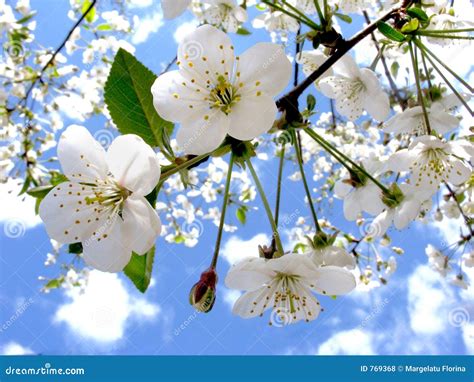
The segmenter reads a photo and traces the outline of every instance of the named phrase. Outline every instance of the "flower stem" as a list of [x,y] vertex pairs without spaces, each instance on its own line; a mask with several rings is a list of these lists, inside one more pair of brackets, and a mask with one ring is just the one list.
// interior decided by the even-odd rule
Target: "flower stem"
[[434,69],[435,69],[446,84],[457,97],[459,100],[469,112],[472,116],[473,115],[473,111],[472,110],[464,98],[450,82],[443,73],[440,69],[434,62],[428,54],[424,51],[422,47],[419,46],[416,40],[415,39],[415,44],[418,46],[421,51],[423,55],[429,62]]
[[263,203],[267,216],[272,228],[273,232],[273,237],[277,246],[277,250],[281,257],[284,253],[283,247],[282,245],[277,226],[273,217],[269,204],[262,186],[257,175],[249,157],[245,159],[254,181]]
[[234,162],[234,154],[231,152],[226,181],[225,186],[224,193],[224,197],[221,214],[216,241],[215,248],[212,260],[210,267],[211,268],[215,269],[219,255],[220,247],[225,219],[226,212],[228,203],[229,202],[230,192],[229,192],[232,175],[232,171]]
[[455,72],[440,59],[429,49],[420,41],[418,40],[414,40],[414,42],[421,50],[429,55],[435,60],[454,77],[462,84],[472,93],[474,92],[474,88],[469,85],[466,81]]
[[212,154],[213,153],[208,153],[206,154],[202,154],[186,161],[174,167],[169,170],[162,173],[160,177],[160,183],[164,182],[164,181],[172,175],[195,164],[204,159]]
[[297,158],[297,160],[305,190],[315,226],[317,232],[323,232],[319,224],[318,219],[312,200],[311,192],[310,191],[305,174],[303,161],[301,149],[301,140],[300,135],[296,131],[292,130],[293,140]]
[[417,86],[418,101],[422,109],[424,118],[428,136],[431,134],[431,128],[427,111],[426,106],[424,102],[419,75],[418,61],[414,51],[412,43],[410,41],[409,46],[410,55],[412,63],[415,78],[416,88]]
[[321,136],[311,129],[309,128],[304,128],[304,131],[312,138],[324,148],[337,160],[349,170],[350,172],[353,171],[344,161],[350,163],[354,168],[362,173],[381,189],[384,193],[390,195],[390,192],[387,187],[386,187],[376,179],[361,166],[360,166],[351,159],[344,154],[333,146]]
[[278,171],[277,190],[275,205],[275,211],[274,213],[275,223],[278,227],[279,216],[280,204],[281,195],[281,191],[282,177],[284,161],[285,153],[285,145],[283,144],[281,148],[280,155],[279,167]]

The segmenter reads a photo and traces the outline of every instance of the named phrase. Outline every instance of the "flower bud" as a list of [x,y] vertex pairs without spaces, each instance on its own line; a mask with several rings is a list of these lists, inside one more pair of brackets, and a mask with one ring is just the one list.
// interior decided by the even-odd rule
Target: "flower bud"
[[192,288],[190,292],[189,299],[190,304],[197,310],[205,313],[209,312],[212,308],[214,304],[216,296],[216,292],[217,274],[213,268],[209,268],[209,269],[202,273],[200,279]]

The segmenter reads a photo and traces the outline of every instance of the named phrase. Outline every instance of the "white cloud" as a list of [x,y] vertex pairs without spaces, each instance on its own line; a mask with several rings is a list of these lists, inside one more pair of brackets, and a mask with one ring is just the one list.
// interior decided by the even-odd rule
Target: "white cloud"
[[258,245],[270,245],[270,240],[267,235],[263,233],[259,233],[253,237],[249,240],[244,240],[236,236],[232,236],[225,244],[221,252],[221,256],[227,260],[231,265],[247,257],[259,257],[258,249]]
[[11,341],[2,346],[0,346],[0,354],[3,355],[27,355],[36,354],[30,348],[26,347],[23,346],[16,342],[12,341]]
[[[16,227],[22,229],[32,228],[41,223],[39,216],[35,215],[35,199],[25,194],[18,196],[22,186],[18,180],[9,179],[6,184],[0,184],[0,222],[5,224],[4,228],[6,231],[8,223],[13,225],[16,221],[20,227]],[[14,228],[12,225],[11,229]]]
[[175,41],[179,44],[183,39],[197,28],[198,24],[196,20],[192,20],[192,21],[181,23],[176,29],[173,35]]
[[142,18],[136,17],[134,19],[134,33],[132,37],[132,44],[138,44],[146,42],[150,36],[152,34],[156,33],[163,25],[163,18],[161,10],[156,11],[149,16],[141,17]]
[[151,5],[152,5],[153,0],[129,0],[128,7],[131,8],[145,8],[150,6]]
[[320,345],[317,351],[317,355],[374,355],[375,353],[373,343],[373,337],[370,332],[357,329],[351,329],[353,330],[342,331],[337,333]]
[[237,299],[241,296],[241,292],[237,291],[238,290],[233,290],[225,288],[225,290],[223,287],[223,299],[225,303],[229,305],[230,309],[232,309]]
[[132,320],[143,320],[155,318],[160,311],[159,306],[152,304],[145,299],[132,296],[127,290],[122,280],[115,274],[103,273],[95,270],[90,272],[88,284],[86,290],[82,293],[76,288],[65,292],[69,302],[59,307],[54,316],[54,322],[66,324],[72,333],[76,334],[82,338],[104,343],[108,343],[120,340],[124,337],[127,324]]
[[417,334],[424,334],[433,335],[444,332],[447,324],[448,310],[449,303],[453,298],[452,287],[444,285],[439,275],[432,270],[427,265],[423,265],[417,267],[408,279],[408,310],[411,329]]

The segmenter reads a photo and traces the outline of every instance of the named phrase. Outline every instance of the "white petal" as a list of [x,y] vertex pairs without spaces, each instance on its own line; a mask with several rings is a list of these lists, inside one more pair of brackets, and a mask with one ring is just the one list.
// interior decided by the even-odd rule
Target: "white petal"
[[356,78],[360,76],[360,70],[358,66],[352,56],[348,53],[347,53],[342,57],[335,63],[334,68],[338,75],[342,75],[349,78]]
[[325,266],[331,265],[341,267],[347,267],[351,269],[355,268],[355,260],[354,256],[350,254],[343,248],[335,246],[330,246],[323,249],[322,252],[323,261]]
[[158,183],[160,176],[160,167],[158,157],[151,147],[142,140],[139,136],[132,134],[126,134],[118,137],[113,141],[108,150],[106,156],[108,165],[111,172],[114,176],[116,181],[122,186],[136,194],[144,196],[150,193]]
[[271,96],[275,96],[285,89],[289,82],[292,70],[291,64],[281,46],[271,43],[257,43],[242,54],[237,64],[237,72],[238,76],[236,82],[242,84],[246,92],[252,92],[260,90]]
[[156,211],[152,207],[144,197],[134,196],[133,195],[126,200],[122,216],[123,216],[124,221],[132,220],[131,224],[135,232],[132,234],[131,241],[129,244],[133,251],[140,255],[144,254],[152,248],[155,243],[156,239],[161,233],[161,222]]
[[75,125],[71,125],[63,132],[59,140],[57,151],[59,160],[64,174],[71,180],[83,181],[87,182],[94,183],[99,179],[105,179],[107,175],[108,170],[105,158],[105,152],[102,146],[95,140],[87,129],[81,126]]
[[375,119],[379,121],[385,120],[388,116],[390,112],[390,103],[388,95],[383,91],[381,87],[378,79],[374,72],[369,69],[365,68],[361,70],[361,76],[363,80],[366,87],[366,92],[364,104],[364,107],[369,114]]
[[232,267],[228,273],[225,280],[225,284],[228,288],[242,290],[253,291],[270,282],[274,274],[274,272],[267,267],[263,258],[249,258],[243,260]]
[[403,229],[411,223],[418,215],[421,206],[421,202],[415,199],[411,199],[404,202],[400,205],[395,214],[394,219],[394,224],[396,228],[400,230]]
[[468,180],[472,173],[472,169],[467,165],[460,160],[455,159],[451,161],[453,167],[449,173],[445,173],[447,176],[447,180],[454,185],[458,186],[462,184]]
[[322,79],[319,83],[320,89],[325,96],[336,99],[336,108],[339,113],[352,121],[354,121],[362,115],[363,109],[363,93],[354,89],[355,83],[350,79],[343,77],[333,77],[335,76]]
[[57,186],[47,194],[41,203],[39,209],[39,214],[45,225],[49,236],[60,243],[73,243],[85,240],[92,236],[93,232],[97,232],[100,227],[108,225],[107,221],[108,217],[107,210],[100,206],[97,202],[88,204],[86,197],[93,198],[95,196],[93,187],[76,183],[64,182]]
[[429,117],[431,128],[435,130],[438,134],[444,134],[456,128],[459,124],[459,119],[452,115],[448,113],[443,111],[437,112],[430,112]]
[[403,149],[398,151],[391,155],[387,161],[386,166],[389,169],[395,172],[400,172],[409,170],[410,167],[416,158],[418,151],[415,152],[414,150]]
[[244,97],[234,106],[232,108],[230,115],[230,120],[229,135],[240,140],[251,140],[269,131],[273,125],[278,110],[274,101],[271,97],[262,94],[261,96]]
[[103,235],[95,235],[91,240],[83,243],[83,253],[84,261],[91,267],[104,272],[119,272],[123,270],[130,260],[132,252],[129,244],[132,237],[131,232],[133,232],[132,227],[127,226],[127,222],[116,215],[116,217]]
[[347,220],[352,221],[356,220],[358,216],[358,214],[362,212],[359,202],[357,194],[355,188],[353,191],[346,195],[344,199],[343,208],[344,216]]
[[373,183],[370,179],[367,180],[368,184],[366,186],[356,189],[357,197],[359,201],[359,204],[362,210],[372,215],[377,215],[386,207],[382,201],[382,193],[379,187]]
[[194,31],[185,37],[178,47],[178,59],[180,71],[185,77],[204,83],[208,80],[217,85],[219,76],[230,78],[234,64],[234,52],[232,43],[227,34],[210,25],[206,24],[199,27]]
[[187,118],[193,117],[197,118],[200,112],[200,108],[205,105],[208,106],[207,102],[204,101],[204,94],[203,87],[195,83],[193,83],[182,75],[179,71],[170,71],[159,76],[155,81],[151,89],[153,97],[153,101],[155,108],[160,116],[168,121],[179,122]]
[[370,235],[375,237],[379,237],[383,236],[390,227],[392,223],[394,215],[394,209],[388,209],[378,215],[366,228],[366,233]]
[[243,318],[252,318],[263,314],[263,312],[273,306],[273,289],[270,289],[265,286],[256,290],[244,293],[243,295],[238,298],[234,305],[232,312],[237,315]]
[[173,19],[181,15],[191,3],[191,0],[161,0],[161,5],[163,13],[164,18],[167,19]]
[[343,199],[347,194],[353,190],[353,188],[351,185],[344,181],[346,179],[342,179],[337,181],[334,188],[334,192],[337,198]]
[[343,268],[331,266],[317,268],[318,277],[315,281],[315,289],[318,293],[328,295],[340,295],[347,294],[355,288],[356,284],[355,278],[353,274],[347,270]]
[[229,130],[230,122],[230,118],[219,110],[215,110],[207,114],[202,114],[199,118],[183,121],[181,126],[177,133],[177,143],[181,150],[188,154],[193,154],[197,155],[209,153],[218,148],[225,138]]

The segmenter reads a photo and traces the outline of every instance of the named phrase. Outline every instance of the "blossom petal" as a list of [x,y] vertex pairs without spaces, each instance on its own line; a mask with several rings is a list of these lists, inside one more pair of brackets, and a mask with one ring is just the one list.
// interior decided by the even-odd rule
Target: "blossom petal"
[[64,173],[69,179],[74,180],[95,183],[99,180],[105,179],[108,172],[107,164],[105,158],[105,152],[103,148],[93,137],[85,127],[77,125],[71,125],[63,132],[59,140],[57,151],[59,160]]
[[231,120],[229,130],[229,135],[240,140],[251,140],[269,131],[273,125],[278,110],[274,101],[271,97],[261,94],[263,95],[252,97],[244,97],[233,107],[230,116]]
[[227,34],[216,28],[207,24],[199,27],[194,31],[186,36],[179,45],[178,50],[178,64],[181,74],[190,79],[204,83],[208,80],[217,85],[219,76],[230,78],[234,64],[234,52],[232,42]]
[[208,153],[218,148],[225,138],[229,130],[230,118],[219,110],[216,110],[202,116],[196,119],[190,119],[183,121],[181,126],[177,133],[177,142],[181,150],[188,154],[193,154],[198,155]]
[[365,110],[375,119],[379,121],[382,121],[386,119],[390,112],[390,103],[388,95],[383,91],[381,87],[378,79],[374,72],[364,67],[361,71],[361,76],[366,87],[366,92],[364,106]]
[[246,293],[245,293],[237,299],[234,305],[232,312],[237,315],[241,317],[246,319],[255,317],[263,314],[263,312],[273,306],[274,297],[273,290],[264,286],[260,288]]
[[447,173],[447,180],[451,183],[456,186],[460,185],[468,180],[472,173],[472,169],[461,161],[456,159],[451,161],[452,166],[451,171]]
[[160,166],[158,157],[151,147],[142,140],[139,136],[132,134],[128,134],[117,137],[110,146],[107,152],[106,158],[110,170],[119,184],[135,194],[143,196],[148,194],[154,189],[158,182],[160,177]]
[[124,221],[132,220],[131,224],[135,232],[132,236],[129,244],[133,251],[140,255],[144,254],[152,248],[155,243],[156,238],[161,234],[161,222],[156,211],[152,207],[144,197],[136,196],[133,195],[126,200],[122,216],[123,216]]
[[123,270],[130,260],[132,252],[129,243],[134,231],[132,226],[116,215],[116,216],[103,234],[99,236],[95,236],[83,244],[83,257],[85,262],[91,267],[104,272],[119,272]]
[[155,81],[151,89],[153,97],[153,103],[155,108],[160,116],[168,121],[179,122],[188,118],[198,117],[200,109],[206,102],[203,93],[201,93],[202,87],[198,84],[194,84],[186,78],[178,71],[170,71],[159,76]]
[[275,96],[285,89],[289,82],[291,76],[292,68],[291,64],[281,46],[271,43],[260,42],[256,44],[244,52],[239,58],[237,65],[237,82],[243,85],[243,91],[248,92],[252,92],[260,90],[271,96]]
[[314,290],[321,294],[330,295],[341,295],[349,293],[355,288],[356,284],[355,278],[353,274],[344,268],[332,266],[325,266],[317,269],[318,276],[315,282]]
[[88,202],[85,198],[95,198],[94,187],[77,183],[65,182],[60,184],[51,190],[42,201],[39,208],[39,214],[45,225],[49,236],[53,239],[63,244],[79,242],[89,238],[103,226],[107,226],[108,212],[96,202],[92,203]]
[[229,271],[225,280],[225,284],[228,288],[241,290],[252,291],[257,289],[271,280],[274,274],[266,265],[266,261],[261,258],[247,258],[234,265]]

